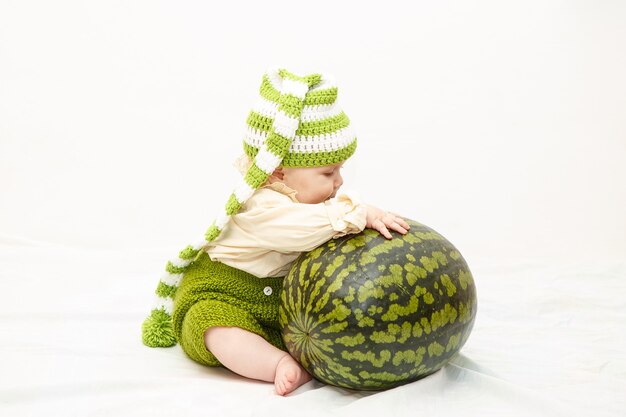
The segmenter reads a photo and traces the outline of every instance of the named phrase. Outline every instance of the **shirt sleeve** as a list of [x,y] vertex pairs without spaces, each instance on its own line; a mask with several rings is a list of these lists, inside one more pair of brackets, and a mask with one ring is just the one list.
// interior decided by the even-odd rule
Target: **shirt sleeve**
[[366,206],[359,201],[358,197],[341,194],[322,203],[314,204],[287,202],[283,199],[269,199],[262,204],[234,216],[218,239],[229,246],[254,246],[280,252],[306,252],[312,250],[330,239],[362,231],[366,224]]
[[331,237],[336,238],[348,234],[361,232],[366,226],[366,206],[360,202],[359,198],[355,195],[350,196],[346,194],[342,194],[334,198],[330,199],[323,203],[325,207],[333,229],[336,233]]

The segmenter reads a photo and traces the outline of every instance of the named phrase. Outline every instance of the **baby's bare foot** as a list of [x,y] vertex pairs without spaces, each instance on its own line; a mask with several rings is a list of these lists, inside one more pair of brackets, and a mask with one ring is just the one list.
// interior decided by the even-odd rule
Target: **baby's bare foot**
[[283,396],[291,392],[312,379],[310,375],[306,371],[295,359],[288,354],[285,354],[277,364],[275,376],[275,389],[277,394]]

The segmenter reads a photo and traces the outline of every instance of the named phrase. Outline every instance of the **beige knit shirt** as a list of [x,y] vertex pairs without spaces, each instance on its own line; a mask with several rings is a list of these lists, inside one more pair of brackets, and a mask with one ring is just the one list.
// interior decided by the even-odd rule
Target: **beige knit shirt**
[[219,236],[205,247],[211,259],[250,273],[259,277],[277,277],[286,275],[297,257],[303,252],[308,252],[330,239],[362,231],[366,224],[366,208],[355,195],[340,194],[322,203],[308,204],[298,202],[296,196],[297,192],[282,183],[264,184],[248,200],[237,214],[232,217]]

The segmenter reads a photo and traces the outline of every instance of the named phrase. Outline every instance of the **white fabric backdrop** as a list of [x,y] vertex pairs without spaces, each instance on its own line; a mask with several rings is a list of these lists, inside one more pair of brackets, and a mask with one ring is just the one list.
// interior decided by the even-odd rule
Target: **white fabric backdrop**
[[372,202],[433,226],[459,246],[465,255],[570,257],[622,257],[626,250],[626,186],[626,121],[626,44],[626,6],[623,2],[495,1],[461,2],[406,2],[346,4],[325,0],[300,8],[287,1],[236,3],[124,1],[92,2],[2,2],[0,12],[0,193],[0,230],[6,234],[91,247],[181,247],[202,234],[233,187],[231,161],[239,154],[248,110],[256,96],[262,72],[271,65],[283,65],[295,71],[330,71],[338,78],[342,103],[360,139],[358,152],[345,169],[346,186],[359,190]]
[[[11,298],[0,306],[0,414],[35,415],[48,408],[60,415],[158,414],[148,400],[167,394],[170,384],[184,383],[192,386],[185,402],[174,402],[191,416],[199,413],[205,391],[249,393],[259,406],[257,415],[293,405],[339,413],[396,407],[399,413],[416,408],[444,414],[477,409],[493,414],[532,415],[547,404],[546,416],[568,412],[569,407],[602,415],[617,415],[626,408],[616,395],[626,387],[624,320],[626,227],[626,3],[617,1],[437,2],[352,2],[317,1],[306,6],[287,1],[242,2],[0,1],[0,283]],[[237,174],[230,164],[240,152],[246,116],[256,95],[262,71],[277,64],[297,72],[328,71],[337,76],[342,104],[359,137],[359,148],[344,170],[345,186],[360,192],[367,201],[429,225],[447,237],[460,249],[475,274],[480,302],[477,324],[460,358],[428,381],[372,396],[311,384],[303,395],[279,402],[264,385],[244,382],[223,372],[198,368],[177,350],[145,350],[137,341],[138,328],[166,259],[200,237],[232,189]],[[250,410],[229,409],[224,396],[225,415],[251,414]],[[66,414],[50,404],[66,404]]]

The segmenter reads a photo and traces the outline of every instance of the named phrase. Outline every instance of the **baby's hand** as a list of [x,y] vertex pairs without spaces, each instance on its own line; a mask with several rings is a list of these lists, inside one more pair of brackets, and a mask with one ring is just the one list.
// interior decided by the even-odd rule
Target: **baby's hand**
[[384,211],[375,207],[367,205],[366,227],[377,230],[388,239],[392,239],[392,236],[389,231],[388,228],[396,231],[402,234],[406,234],[410,227],[400,216],[394,213]]

